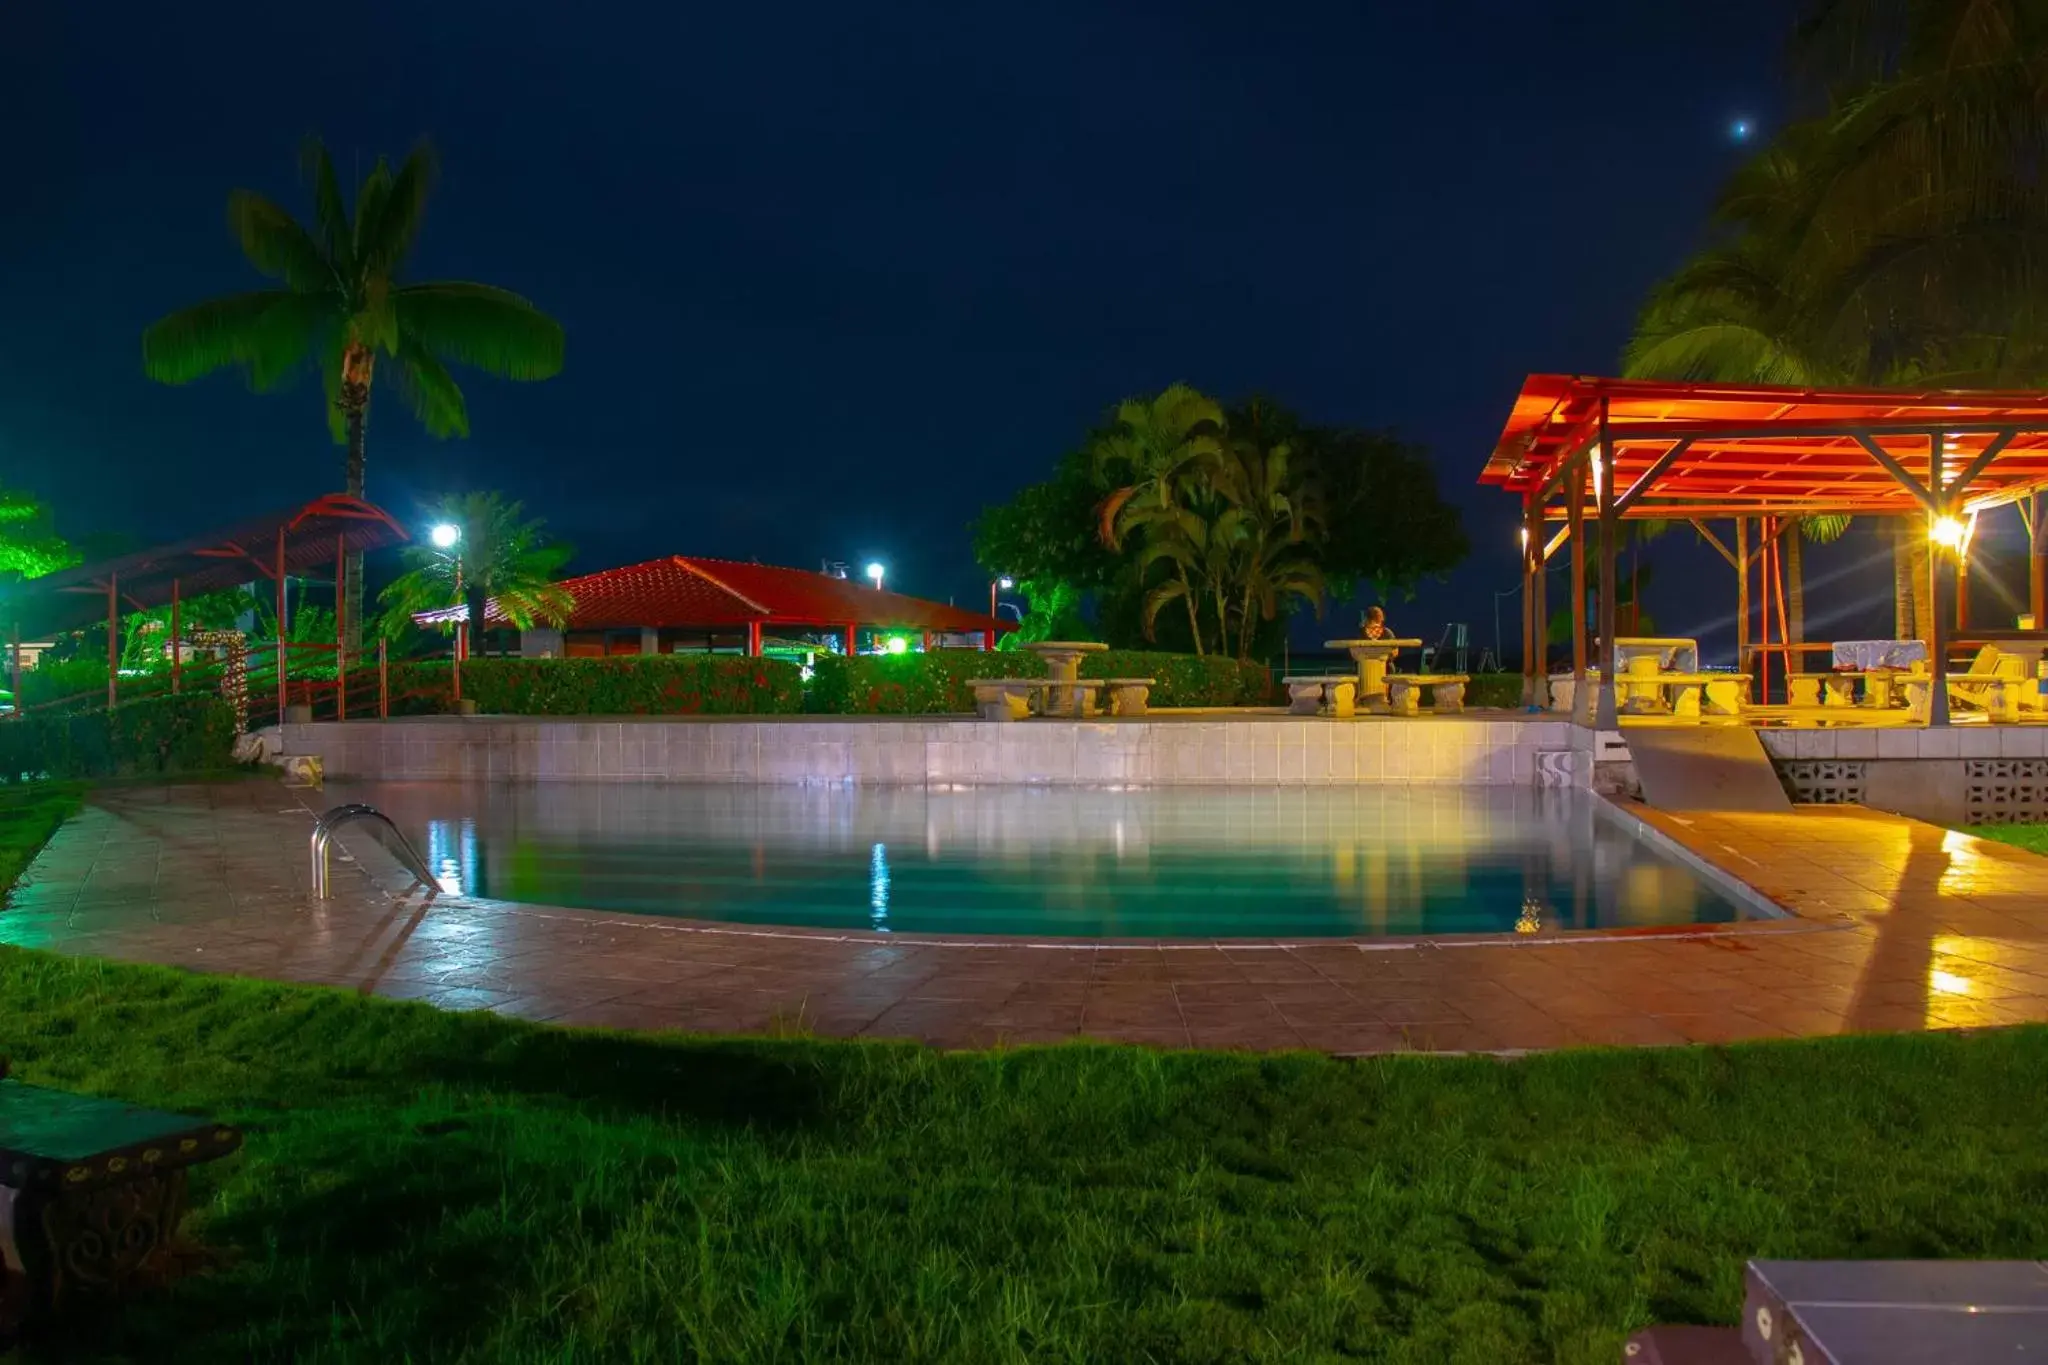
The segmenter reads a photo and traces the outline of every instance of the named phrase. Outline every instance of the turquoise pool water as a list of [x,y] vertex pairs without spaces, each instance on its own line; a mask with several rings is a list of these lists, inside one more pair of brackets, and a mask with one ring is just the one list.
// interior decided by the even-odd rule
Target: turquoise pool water
[[368,800],[392,816],[430,859],[447,890],[512,901],[727,922],[905,933],[1195,938],[1441,935],[1728,922],[1757,914],[1641,840],[1582,793],[1491,788],[1371,787],[1296,790],[983,788],[966,791],[855,787],[389,783],[334,785],[330,800]]

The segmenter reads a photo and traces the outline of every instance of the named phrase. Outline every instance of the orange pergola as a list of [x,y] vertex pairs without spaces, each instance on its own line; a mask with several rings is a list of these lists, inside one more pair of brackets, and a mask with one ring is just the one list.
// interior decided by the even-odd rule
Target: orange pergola
[[[1532,374],[1525,383],[1479,482],[1507,488],[1523,498],[1525,702],[1538,700],[1548,616],[1541,585],[1547,560],[1568,545],[1572,554],[1574,675],[1582,690],[1587,669],[1585,520],[1597,521],[1600,692],[1596,725],[1613,726],[1617,523],[1625,519],[1683,519],[1692,522],[1741,575],[1739,618],[1746,655],[1751,531],[1758,556],[1768,560],[1777,539],[1801,517],[1823,513],[1922,518],[1944,552],[1932,554],[1931,724],[1947,724],[1945,604],[1971,519],[2000,506],[2016,505],[2030,537],[2030,605],[2038,627],[2048,622],[2048,394],[1949,390],[1825,389]],[[1734,522],[1733,548],[1710,529],[1716,519]]]

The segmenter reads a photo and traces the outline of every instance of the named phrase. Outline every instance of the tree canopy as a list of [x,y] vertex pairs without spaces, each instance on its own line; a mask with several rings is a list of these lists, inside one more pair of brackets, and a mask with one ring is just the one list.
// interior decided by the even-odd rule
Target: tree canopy
[[986,510],[975,526],[976,556],[990,572],[1016,578],[1032,606],[1018,635],[1024,640],[1096,635],[1120,646],[1143,642],[1247,658],[1273,648],[1290,614],[1305,607],[1320,610],[1333,593],[1406,594],[1423,578],[1454,568],[1469,548],[1455,508],[1441,498],[1426,451],[1384,432],[1312,426],[1279,404],[1258,396],[1232,409],[1183,384],[1125,401],[1077,449],[1058,460],[1051,477]]
[[421,543],[407,546],[403,553],[407,569],[379,594],[381,631],[388,639],[402,639],[413,630],[413,615],[466,603],[471,621],[482,624],[486,600],[495,599],[502,615],[522,630],[541,622],[560,627],[574,608],[573,596],[556,579],[574,553],[573,546],[549,540],[542,520],[525,516],[523,506],[494,492],[475,492],[447,497],[434,507],[433,520],[457,527],[461,537],[447,548]]

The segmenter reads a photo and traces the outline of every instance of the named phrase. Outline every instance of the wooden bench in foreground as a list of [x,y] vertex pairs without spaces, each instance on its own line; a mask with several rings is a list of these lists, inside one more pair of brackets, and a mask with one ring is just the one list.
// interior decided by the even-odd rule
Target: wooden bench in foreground
[[1469,681],[1469,675],[1449,674],[1401,674],[1389,673],[1386,677],[1389,707],[1393,714],[1411,716],[1418,715],[1421,688],[1432,688],[1432,709],[1438,714],[1454,714],[1462,712],[1464,691]]
[[242,1139],[235,1128],[201,1119],[0,1079],[0,1344],[12,1339],[27,1324],[79,1300],[115,1294],[160,1275],[184,1208],[187,1169],[235,1151]]
[[1315,715],[1325,711],[1334,717],[1349,718],[1355,714],[1357,679],[1356,673],[1339,675],[1291,676],[1281,680],[1288,691],[1290,713],[1300,715]]

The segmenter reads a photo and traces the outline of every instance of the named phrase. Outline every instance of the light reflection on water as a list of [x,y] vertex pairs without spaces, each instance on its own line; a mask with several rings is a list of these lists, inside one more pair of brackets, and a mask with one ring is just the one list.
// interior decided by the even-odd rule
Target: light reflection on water
[[1730,921],[1752,914],[1606,817],[1581,792],[1402,786],[1308,789],[867,788],[806,786],[390,783],[349,785],[334,798],[370,801],[422,843],[444,889],[515,901],[758,924],[776,923],[899,932],[1198,938],[1495,933]]

